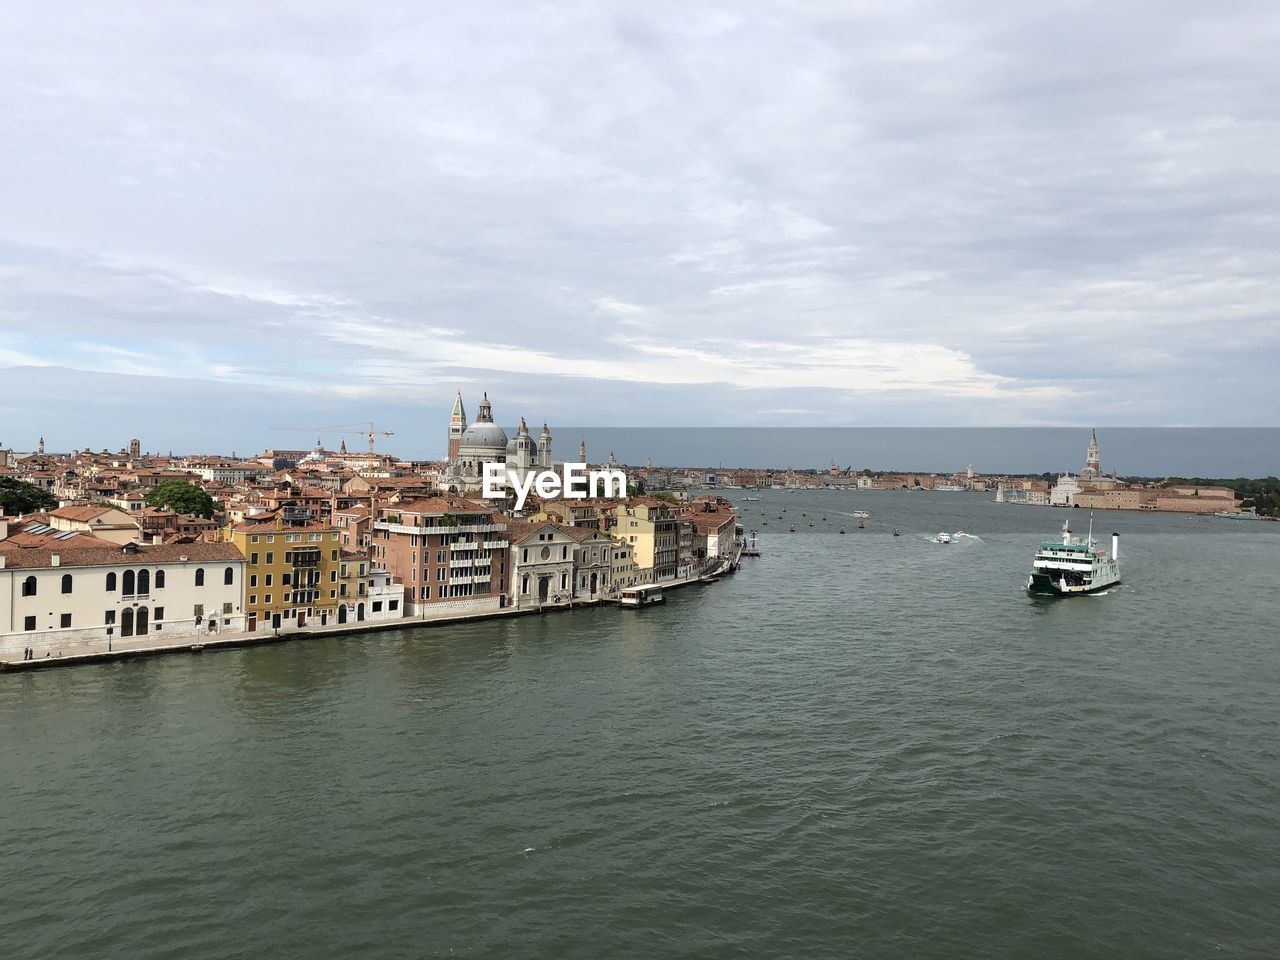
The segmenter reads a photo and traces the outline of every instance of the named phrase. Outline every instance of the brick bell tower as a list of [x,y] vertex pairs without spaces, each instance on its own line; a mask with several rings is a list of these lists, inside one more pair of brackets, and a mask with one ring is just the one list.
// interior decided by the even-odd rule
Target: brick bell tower
[[467,426],[466,414],[459,389],[456,397],[450,420],[449,433],[448,456],[450,462],[456,462],[459,454],[461,438]]

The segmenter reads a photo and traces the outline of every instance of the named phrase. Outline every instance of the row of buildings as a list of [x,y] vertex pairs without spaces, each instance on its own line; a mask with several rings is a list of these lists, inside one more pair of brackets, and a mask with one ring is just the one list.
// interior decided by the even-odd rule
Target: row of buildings
[[[138,440],[118,452],[35,453],[21,458],[7,456],[0,473],[35,483],[61,501],[57,508],[0,520],[0,660],[174,643],[221,633],[302,630],[354,622],[406,618],[430,619],[547,607],[610,597],[629,585],[692,578],[733,555],[738,531],[733,504],[716,494],[697,498],[638,496],[609,500],[531,499],[517,515],[506,502],[467,497],[485,462],[512,457],[518,471],[552,465],[549,431],[544,427],[541,446],[523,444],[524,428],[510,442],[494,422],[486,396],[476,425],[466,424],[460,396],[450,423],[450,456],[445,462],[402,462],[365,454],[358,470],[345,452],[268,450],[255,459],[143,455]],[[147,496],[159,482],[177,478],[208,491],[219,504],[211,519],[148,506]]]

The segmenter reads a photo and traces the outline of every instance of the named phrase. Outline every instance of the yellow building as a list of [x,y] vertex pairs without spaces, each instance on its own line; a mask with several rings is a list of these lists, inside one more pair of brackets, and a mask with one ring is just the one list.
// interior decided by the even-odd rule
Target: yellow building
[[339,529],[325,525],[289,526],[278,513],[251,518],[229,528],[228,537],[247,560],[244,578],[244,607],[247,619],[246,629],[294,629],[306,626],[345,622],[356,618],[340,598],[342,562]]
[[676,509],[672,504],[650,497],[635,497],[618,503],[616,514],[616,525],[611,533],[631,546],[634,562],[641,579],[653,582],[676,577],[678,556]]

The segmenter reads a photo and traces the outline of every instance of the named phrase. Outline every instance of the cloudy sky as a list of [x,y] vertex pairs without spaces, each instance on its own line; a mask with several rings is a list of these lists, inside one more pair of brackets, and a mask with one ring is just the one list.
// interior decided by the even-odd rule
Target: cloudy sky
[[1280,411],[1280,57],[1280,7],[1271,2],[1044,2],[532,3],[49,4],[12,0],[0,25],[0,443],[28,449],[42,432],[54,447],[117,445],[138,434],[149,449],[305,444],[309,438],[267,429],[376,420],[396,430],[401,453],[435,454],[455,388],[474,404],[487,388],[499,419],[590,425],[1275,425]]

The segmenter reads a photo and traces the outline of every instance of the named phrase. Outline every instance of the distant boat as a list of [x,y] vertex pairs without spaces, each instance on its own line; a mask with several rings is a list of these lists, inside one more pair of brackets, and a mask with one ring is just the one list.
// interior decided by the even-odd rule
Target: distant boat
[[898,528],[894,527],[892,531],[892,536],[896,537],[900,535]]
[[856,518],[870,518],[869,512],[862,510],[855,510],[857,511],[852,511],[849,515]]
[[863,520],[859,520],[858,527],[859,529],[863,529],[865,528],[865,524]]
[[762,498],[758,497],[747,496],[743,498],[743,502],[751,502],[758,501]]
[[839,534],[843,535],[844,533],[845,535],[846,531],[842,526],[839,530]]
[[789,532],[796,532],[796,528],[794,524],[794,523],[790,525],[790,529]]
[[951,544],[953,541],[951,535],[946,532],[939,532],[932,540],[932,542],[940,544]]

